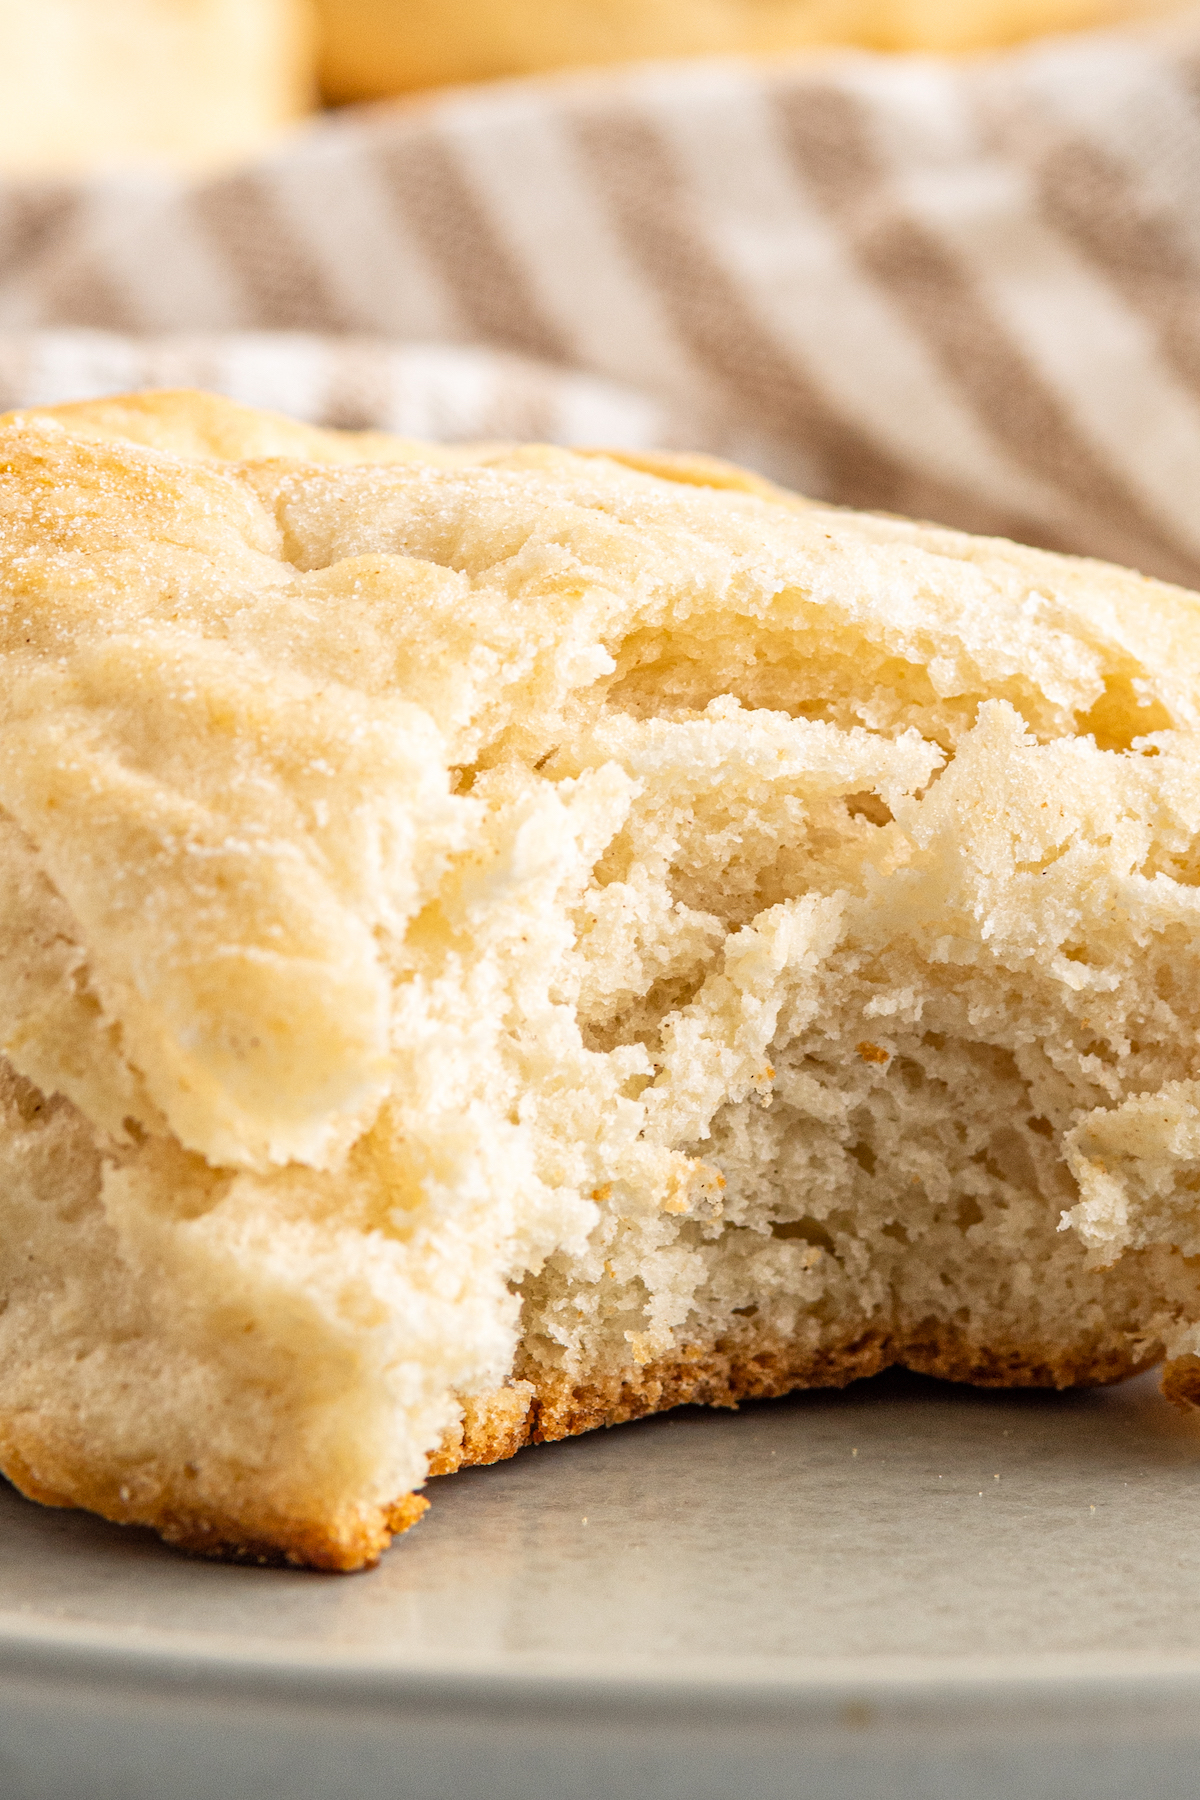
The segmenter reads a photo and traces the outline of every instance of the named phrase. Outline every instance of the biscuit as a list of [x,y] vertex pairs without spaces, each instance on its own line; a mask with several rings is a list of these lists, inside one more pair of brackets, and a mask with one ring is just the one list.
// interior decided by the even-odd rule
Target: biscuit
[[212,169],[260,151],[287,125],[312,107],[315,88],[315,30],[307,0],[106,0],[100,6],[93,0],[0,0],[0,168],[10,174],[74,174],[110,167],[149,163],[188,170]]
[[967,5],[950,0],[689,0],[548,0],[534,9],[518,0],[405,0],[319,0],[322,87],[333,101],[375,98],[412,89],[564,68],[696,55],[770,55],[827,45],[857,45],[880,50],[970,51],[1012,43],[1032,36],[1158,16],[1178,8],[1171,0],[974,0]]
[[1169,1391],[1188,1399],[1200,1368],[1200,598],[1122,569],[796,500],[716,464],[501,447],[433,451],[323,433],[186,393],[30,412],[0,420],[0,887],[0,1246],[0,1467],[32,1497],[144,1525],[193,1550],[353,1570],[420,1515],[426,1476],[691,1399],[719,1405],[902,1365],[980,1384],[1108,1382],[1167,1357]]

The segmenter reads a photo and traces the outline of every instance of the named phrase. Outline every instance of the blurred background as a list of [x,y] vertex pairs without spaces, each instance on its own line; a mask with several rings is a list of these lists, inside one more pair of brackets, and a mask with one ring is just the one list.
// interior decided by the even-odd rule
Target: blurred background
[[18,407],[145,386],[202,385],[309,420],[444,439],[507,438],[705,449],[837,502],[907,513],[1130,563],[1170,579],[1200,584],[1200,10],[1157,0],[307,0],[0,0],[0,407]]
[[968,51],[1170,11],[1170,0],[38,0],[1,0],[0,16],[0,156],[5,170],[82,173],[138,162],[201,169],[236,160],[318,106],[392,97],[419,90],[557,70],[688,56],[771,55],[845,44],[886,51]]

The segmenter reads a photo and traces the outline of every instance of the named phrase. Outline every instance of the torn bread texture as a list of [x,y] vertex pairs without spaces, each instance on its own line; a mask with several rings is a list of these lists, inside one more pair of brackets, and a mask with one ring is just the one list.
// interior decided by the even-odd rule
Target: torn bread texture
[[1168,1390],[1187,1399],[1200,1384],[1200,598],[1129,573],[924,526],[802,503],[717,464],[498,447],[449,451],[334,436],[186,393],[68,407],[0,420],[4,616],[0,655],[1,1467],[35,1498],[148,1525],[192,1549],[355,1569],[420,1514],[425,1476],[691,1399],[715,1404],[863,1375],[892,1363],[983,1384],[1105,1382],[1168,1357]]

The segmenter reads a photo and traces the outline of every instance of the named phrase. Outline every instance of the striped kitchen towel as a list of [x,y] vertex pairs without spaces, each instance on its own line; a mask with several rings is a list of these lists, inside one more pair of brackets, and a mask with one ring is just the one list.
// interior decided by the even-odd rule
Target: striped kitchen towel
[[1200,585],[1200,13],[1163,28],[1082,36],[967,62],[840,53],[767,63],[701,62],[502,84],[329,116],[256,165],[198,185],[150,175],[0,188],[0,402],[7,406],[138,385],[196,381],[321,422],[386,426],[419,435],[685,445],[735,457],[822,497],[1110,557]]

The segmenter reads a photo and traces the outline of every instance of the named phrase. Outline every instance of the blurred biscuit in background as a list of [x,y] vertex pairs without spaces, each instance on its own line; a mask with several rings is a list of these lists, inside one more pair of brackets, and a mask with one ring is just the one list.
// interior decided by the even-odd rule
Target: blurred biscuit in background
[[322,40],[321,71],[325,97],[335,102],[376,98],[420,88],[571,67],[603,65],[649,58],[738,53],[770,54],[819,45],[856,45],[883,50],[967,51],[1011,43],[1046,32],[1077,29],[1159,16],[1180,8],[1173,0],[535,0],[316,0]]
[[1182,0],[35,0],[0,0],[0,174],[66,176],[143,165],[207,172],[255,155],[317,102],[317,65],[324,97],[335,103],[383,97],[417,89],[558,69],[693,55],[770,54],[826,45],[856,45],[883,50],[970,50],[1014,42],[1041,33],[1154,17],[1178,10]]
[[209,169],[258,151],[280,129],[309,110],[315,101],[313,20],[308,0],[34,0],[0,0],[0,169],[6,173],[65,174],[146,163],[181,169]]

